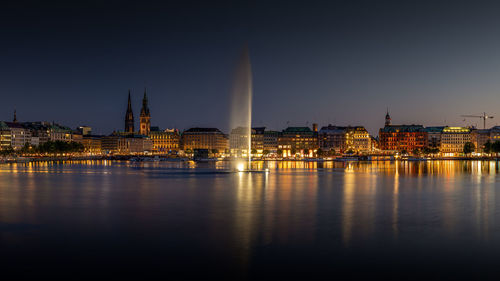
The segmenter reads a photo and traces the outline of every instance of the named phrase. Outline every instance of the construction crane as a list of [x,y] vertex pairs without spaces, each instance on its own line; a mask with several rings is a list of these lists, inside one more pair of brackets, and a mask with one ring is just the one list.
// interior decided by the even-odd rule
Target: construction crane
[[487,119],[491,119],[495,117],[494,116],[490,116],[488,115],[484,112],[483,111],[483,115],[461,115],[461,117],[479,118],[483,119],[483,128],[486,129],[486,121]]

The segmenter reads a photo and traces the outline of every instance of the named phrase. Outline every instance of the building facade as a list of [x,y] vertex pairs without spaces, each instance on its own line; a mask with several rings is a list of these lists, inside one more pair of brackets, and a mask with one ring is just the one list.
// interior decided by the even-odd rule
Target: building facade
[[319,144],[320,148],[324,151],[329,151],[335,153],[343,153],[347,151],[346,132],[345,127],[336,126],[330,125],[322,127],[319,131]]
[[101,149],[102,153],[109,154],[138,154],[136,155],[146,154],[151,152],[153,147],[151,139],[145,136],[139,135],[125,135],[127,136],[119,135],[112,135],[101,138]]
[[427,146],[433,148],[440,148],[441,146],[441,137],[443,130],[446,127],[442,126],[439,126],[435,127],[426,127],[425,130],[427,133]]
[[392,151],[404,152],[405,151],[409,153],[417,149],[422,149],[427,146],[427,142],[428,138],[427,133],[422,125],[389,125],[380,129],[379,134],[379,144],[381,150]]
[[471,142],[471,131],[469,128],[461,127],[444,127],[441,137],[441,144],[440,151],[443,156],[458,156],[463,154],[464,145],[468,142]]
[[0,150],[3,150],[11,148],[11,132],[9,127],[5,122],[1,121],[0,122]]
[[478,153],[483,153],[485,144],[490,140],[491,129],[474,129],[472,130],[471,131],[471,141],[474,145],[475,147],[475,151]]
[[318,133],[314,132],[308,127],[289,127],[283,130],[278,138],[278,149],[281,149],[283,157],[295,157],[296,154],[300,154],[301,157],[313,157],[319,147],[318,137]]
[[177,129],[167,129],[162,131],[158,130],[154,130],[150,131],[149,136],[151,138],[153,146],[153,153],[160,154],[164,154],[178,152],[180,148],[180,141],[181,137]]
[[203,149],[216,150],[220,153],[224,153],[225,151],[229,149],[229,137],[216,128],[196,128],[191,128],[183,132],[181,137],[183,149],[186,151],[187,150]]
[[329,125],[321,128],[319,132],[319,145],[322,150],[337,153],[344,153],[348,151],[351,151],[355,153],[368,153],[372,151],[371,137],[366,129],[362,126],[337,126]]

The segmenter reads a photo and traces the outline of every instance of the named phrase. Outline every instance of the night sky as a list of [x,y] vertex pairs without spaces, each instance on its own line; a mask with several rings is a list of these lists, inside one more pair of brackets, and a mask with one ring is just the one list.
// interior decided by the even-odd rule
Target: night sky
[[229,96],[236,65],[243,46],[248,43],[253,70],[254,88],[254,126],[265,126],[280,130],[287,126],[301,126],[313,124],[364,125],[373,135],[384,124],[385,108],[389,108],[394,123],[433,125],[483,125],[480,119],[463,120],[459,115],[485,112],[497,116],[489,125],[498,124],[500,103],[500,5],[493,2],[467,1],[269,1],[180,1],[149,3],[142,1],[136,3],[93,1],[37,2],[15,1],[0,4],[0,120],[12,120],[13,109],[17,109],[19,121],[53,121],[73,127],[84,124],[93,127],[95,133],[107,134],[115,130],[123,130],[128,88],[131,90],[137,124],[144,87],[148,88],[153,127],[185,129],[194,126],[218,127],[228,132]]

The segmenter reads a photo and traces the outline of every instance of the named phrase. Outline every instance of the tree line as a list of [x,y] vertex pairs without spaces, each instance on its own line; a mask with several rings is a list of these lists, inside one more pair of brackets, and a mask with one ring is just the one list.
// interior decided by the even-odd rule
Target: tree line
[[37,146],[31,146],[30,144],[26,143],[20,150],[16,151],[10,146],[5,149],[0,150],[0,155],[9,155],[18,153],[21,154],[51,154],[74,153],[83,152],[84,148],[83,144],[76,142],[67,142],[57,140],[59,141],[48,141]]

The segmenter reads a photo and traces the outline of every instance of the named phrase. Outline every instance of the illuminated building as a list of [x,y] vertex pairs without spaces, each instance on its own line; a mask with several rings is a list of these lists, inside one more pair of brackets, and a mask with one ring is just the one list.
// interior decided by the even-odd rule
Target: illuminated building
[[5,122],[10,131],[11,136],[10,137],[11,142],[10,146],[15,150],[21,149],[26,144],[32,145],[31,144],[31,133],[29,130],[25,129],[21,123],[15,122]]
[[284,157],[295,156],[295,154],[299,154],[306,157],[312,157],[316,151],[319,147],[318,138],[318,133],[313,131],[308,127],[289,127],[283,130],[278,138],[278,149],[281,149]]
[[216,150],[220,153],[222,153],[229,149],[229,141],[228,137],[217,128],[190,128],[182,133],[181,137],[183,149],[186,150],[203,149]]
[[11,133],[10,129],[5,122],[1,121],[0,122],[0,150],[6,149],[10,147],[11,147]]
[[77,130],[79,133],[79,134],[84,136],[87,135],[92,135],[92,128],[88,126],[79,126],[77,129]]
[[335,126],[329,124],[328,126],[325,126],[320,129],[318,139],[319,137],[319,145],[323,151],[331,151],[337,153],[344,153],[347,149],[346,136],[346,132],[345,127]]
[[[238,157],[246,157],[248,148],[248,129],[245,127],[238,127],[230,131],[229,140],[229,147],[231,155]],[[253,152],[252,155],[258,157],[262,156],[264,148],[264,141],[265,127],[251,128],[251,148]]]
[[348,126],[350,127],[346,127],[346,141],[347,149],[356,152],[363,153],[367,153],[371,152],[371,141],[370,136],[366,129],[362,126],[358,126],[352,127]]
[[428,139],[428,135],[426,129],[421,125],[391,125],[391,118],[388,111],[385,117],[385,126],[379,130],[379,142],[380,150],[393,151],[400,152],[405,151],[409,153],[417,149],[421,149],[427,146]]
[[177,129],[168,129],[161,131],[155,128],[152,128],[149,134],[150,139],[151,137],[153,148],[153,152],[159,154],[163,154],[175,152],[179,151],[180,147],[180,135]]
[[471,141],[471,131],[469,128],[461,127],[444,127],[441,137],[441,146],[440,151],[442,155],[447,156],[457,156],[463,154],[464,144]]
[[381,150],[397,151],[401,152],[402,151],[411,152],[416,149],[421,149],[427,146],[427,133],[422,125],[390,125],[380,129],[379,134],[379,141]]
[[84,146],[84,152],[95,155],[97,154],[101,154],[102,152],[102,136],[88,135],[83,135],[83,137],[79,140],[74,140],[80,143]]
[[72,134],[73,136],[73,132],[70,128],[54,123],[52,123],[48,128],[48,136],[50,141],[58,141],[71,142],[73,139]]
[[490,129],[490,141],[493,143],[497,141],[500,141],[500,126],[495,126]]
[[132,107],[131,102],[131,96],[130,91],[129,89],[128,96],[128,104],[126,113],[125,118],[125,130],[123,130],[127,133],[132,134],[134,133],[134,119]]
[[147,137],[140,135],[128,135],[126,136],[115,134],[116,135],[106,136],[101,139],[101,149],[103,153],[110,154],[144,154],[148,153],[152,151],[152,141]]
[[148,136],[150,132],[151,125],[150,120],[151,120],[150,113],[148,105],[148,101],[146,93],[146,89],[145,88],[142,106],[140,116],[140,132],[138,132],[142,135]]
[[492,132],[492,129],[473,129],[475,130],[471,130],[471,142],[474,144],[476,152],[481,153],[483,152],[484,146],[489,140],[490,142],[490,136]]
[[434,148],[439,148],[441,145],[441,138],[442,132],[445,127],[443,126],[440,126],[436,127],[426,127],[425,130],[427,133],[427,146]]
[[319,144],[322,150],[327,151],[332,151],[336,153],[343,153],[349,150],[361,153],[368,153],[372,151],[371,137],[365,128],[361,126],[348,127],[328,125],[321,128],[319,132]]
[[229,147],[231,155],[235,156],[236,157],[242,157],[247,156],[248,144],[248,127],[238,127],[233,129],[232,129],[229,135]]
[[278,147],[278,140],[280,133],[281,132],[275,131],[264,131],[263,149],[265,151],[269,151],[269,153],[273,153],[274,155],[277,151]]

